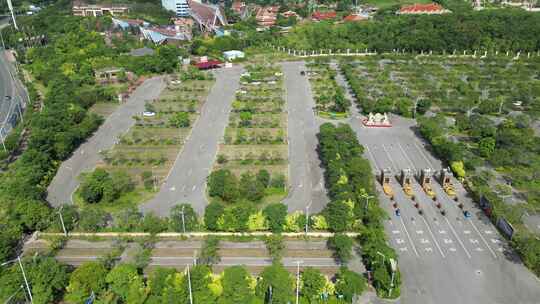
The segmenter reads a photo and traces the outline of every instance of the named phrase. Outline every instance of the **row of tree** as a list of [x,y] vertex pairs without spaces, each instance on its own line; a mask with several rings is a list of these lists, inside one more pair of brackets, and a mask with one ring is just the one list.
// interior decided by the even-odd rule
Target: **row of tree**
[[[362,233],[358,239],[362,249],[362,256],[367,269],[373,273],[373,284],[379,296],[394,298],[400,295],[400,277],[399,270],[392,269],[390,259],[398,260],[395,252],[387,243],[382,221],[385,217],[385,213],[379,206],[372,172],[369,162],[362,156],[364,149],[359,143],[354,132],[349,125],[343,124],[335,126],[329,122],[320,126],[318,152],[325,171],[325,181],[331,201],[322,212],[326,218],[330,229],[337,232],[353,229]],[[381,254],[387,258],[381,260]]]
[[442,15],[400,16],[393,14],[382,14],[370,22],[335,24],[326,22],[314,23],[306,23],[295,27],[289,34],[278,39],[280,45],[299,50],[342,49],[368,49],[382,51],[391,51],[395,49],[420,52],[432,50],[437,52],[459,50],[473,50],[530,51],[534,52],[540,49],[540,15],[518,9],[473,11],[469,10]]
[[[132,264],[115,264],[108,260],[101,260],[93,262],[87,262],[74,269],[57,262],[54,258],[46,256],[38,256],[21,260],[33,297],[33,303],[44,304],[60,302],[67,303],[82,303],[93,298],[95,303],[146,303],[190,303],[190,288],[193,303],[216,304],[260,304],[267,303],[284,304],[294,302],[296,283],[289,271],[278,261],[263,269],[258,277],[253,277],[244,266],[233,266],[225,268],[221,274],[213,274],[210,266],[201,263],[190,268],[188,277],[187,269],[181,272],[171,268],[154,268],[145,278],[141,269]],[[333,281],[328,280],[318,269],[307,267],[300,272],[299,296],[302,303],[319,303],[322,299],[329,303],[336,303],[342,299],[351,304],[354,295],[363,293],[365,282],[361,276],[344,268],[340,269]],[[20,287],[25,285],[18,263],[1,270],[3,279],[0,283],[0,299],[23,303],[28,296],[26,290]]]

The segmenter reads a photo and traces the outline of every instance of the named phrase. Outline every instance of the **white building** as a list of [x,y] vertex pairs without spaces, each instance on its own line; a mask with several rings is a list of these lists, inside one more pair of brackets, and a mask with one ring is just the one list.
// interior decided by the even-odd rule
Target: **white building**
[[244,52],[236,50],[230,50],[232,51],[227,51],[223,53],[224,57],[227,61],[230,61],[239,58],[244,58],[245,56]]
[[175,12],[176,16],[179,17],[189,17],[190,15],[190,7],[188,1],[189,0],[161,0],[162,2],[162,6],[166,9]]

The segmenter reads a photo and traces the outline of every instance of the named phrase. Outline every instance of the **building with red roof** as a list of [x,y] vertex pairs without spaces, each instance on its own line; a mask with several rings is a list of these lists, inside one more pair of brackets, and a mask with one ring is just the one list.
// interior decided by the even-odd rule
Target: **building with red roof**
[[317,11],[312,14],[312,20],[316,21],[320,21],[333,19],[337,17],[337,13],[334,11],[332,11],[324,12]]
[[258,25],[265,27],[270,27],[275,25],[277,20],[277,15],[279,11],[279,6],[269,6],[265,7],[259,7],[256,11],[256,15],[255,17],[257,21]]
[[218,68],[221,66],[222,62],[218,60],[209,60],[207,61],[202,61],[195,64],[196,67],[200,70],[205,70],[209,69]]
[[348,22],[354,22],[363,21],[368,19],[368,16],[359,14],[351,14],[343,18],[343,21]]
[[442,14],[449,13],[451,12],[440,5],[435,3],[424,4],[420,4],[416,3],[416,4],[402,6],[401,9],[395,14],[402,15],[427,14]]

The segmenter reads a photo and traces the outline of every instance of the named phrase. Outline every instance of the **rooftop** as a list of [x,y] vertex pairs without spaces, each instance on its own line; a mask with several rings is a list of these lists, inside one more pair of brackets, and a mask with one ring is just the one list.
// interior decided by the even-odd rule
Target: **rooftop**
[[417,3],[415,4],[402,6],[398,13],[399,14],[420,14],[439,13],[450,12],[440,5],[436,3],[421,4]]

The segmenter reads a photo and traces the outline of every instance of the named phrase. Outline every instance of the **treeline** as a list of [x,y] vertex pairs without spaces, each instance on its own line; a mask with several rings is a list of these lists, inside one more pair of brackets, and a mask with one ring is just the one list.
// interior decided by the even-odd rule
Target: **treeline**
[[[182,52],[170,47],[158,48],[155,56],[147,56],[142,59],[120,54],[118,50],[108,47],[103,38],[97,31],[102,30],[108,23],[107,18],[84,18],[68,16],[63,3],[48,7],[32,18],[19,18],[19,25],[22,31],[14,32],[9,28],[3,32],[7,45],[17,50],[19,59],[23,65],[42,86],[42,100],[37,100],[38,95],[32,90],[33,99],[25,116],[25,133],[24,152],[0,174],[0,260],[7,260],[15,254],[15,249],[23,235],[38,230],[44,230],[52,223],[56,226],[58,215],[49,206],[45,200],[47,186],[55,175],[58,165],[71,154],[73,150],[98,128],[102,120],[99,116],[89,113],[88,109],[97,101],[113,101],[117,96],[106,89],[95,85],[94,70],[110,64],[120,65],[141,74],[172,71],[178,64],[177,56]],[[46,44],[30,47],[26,40],[29,36],[43,33],[46,37]]]
[[[191,296],[193,303],[216,304],[260,304],[267,303],[282,304],[293,303],[296,295],[296,280],[282,264],[277,261],[263,269],[257,278],[252,276],[244,266],[234,266],[226,267],[221,274],[213,274],[211,264],[200,263],[190,268],[188,277],[187,268],[181,271],[171,268],[156,267],[145,276],[136,264],[114,264],[116,258],[111,256],[97,261],[87,262],[75,269],[61,264],[51,257],[39,257],[24,259],[23,262],[33,295],[33,303],[39,304],[58,303],[85,303],[90,299],[95,303],[157,304],[168,303],[189,304]],[[361,294],[365,287],[365,282],[361,276],[344,268],[340,269],[332,281],[315,268],[307,267],[301,271],[299,295],[300,303],[318,303],[322,300],[329,304],[350,303],[356,294]],[[21,287],[24,283],[18,264],[16,264],[3,270],[5,280],[0,281],[0,300],[10,298],[11,303],[24,303],[25,295]]]
[[300,50],[341,49],[366,49],[381,51],[391,51],[396,49],[419,52],[432,50],[436,52],[459,50],[540,51],[540,15],[517,9],[470,11],[440,15],[406,16],[399,16],[392,14],[384,15],[369,22],[334,24],[325,22],[317,23],[308,23],[297,26],[287,35],[277,40],[280,45]]
[[[337,232],[349,230],[357,230],[362,234],[358,239],[362,249],[362,257],[366,266],[373,274],[373,284],[379,296],[394,298],[400,295],[400,276],[398,269],[395,274],[394,281],[392,281],[392,270],[390,259],[398,260],[394,250],[388,246],[382,222],[386,215],[378,204],[373,175],[369,162],[362,155],[364,149],[359,143],[354,132],[349,125],[341,124],[337,127],[328,122],[320,127],[318,152],[325,170],[325,181],[331,201],[322,212],[327,220],[330,230]],[[384,254],[386,262],[382,262],[379,253]],[[365,198],[371,195],[370,202]]]

